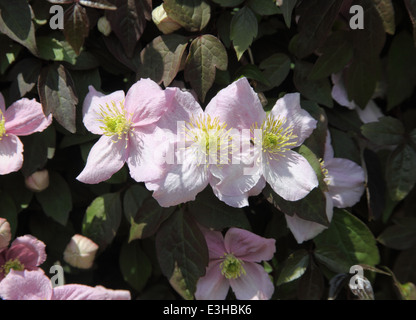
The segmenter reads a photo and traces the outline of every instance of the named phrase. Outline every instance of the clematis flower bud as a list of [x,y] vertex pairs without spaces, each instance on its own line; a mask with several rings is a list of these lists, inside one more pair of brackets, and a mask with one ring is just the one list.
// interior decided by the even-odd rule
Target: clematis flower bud
[[103,16],[98,20],[97,25],[97,27],[100,32],[104,35],[107,36],[111,33],[112,29],[110,23],[105,16]]
[[1,250],[9,245],[11,238],[11,231],[9,222],[5,219],[4,218],[0,218],[0,250]]
[[82,269],[88,269],[92,267],[95,257],[97,251],[99,247],[98,245],[88,238],[82,235],[76,234],[71,239],[66,248],[64,252],[64,261],[65,261],[72,266]]
[[173,32],[181,28],[181,25],[174,20],[169,17],[164,9],[162,4],[154,9],[152,12],[152,19],[153,21],[160,31],[164,33],[164,34],[168,34]]
[[38,171],[34,173],[30,176],[25,179],[25,183],[27,188],[35,192],[40,192],[48,188],[49,184],[49,174],[47,170],[46,169],[44,170]]

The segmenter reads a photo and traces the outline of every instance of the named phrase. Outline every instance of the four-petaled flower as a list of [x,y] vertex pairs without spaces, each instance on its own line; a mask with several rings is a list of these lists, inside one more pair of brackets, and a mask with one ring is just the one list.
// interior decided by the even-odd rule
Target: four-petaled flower
[[203,229],[209,251],[209,262],[205,275],[198,280],[195,295],[196,299],[205,300],[211,300],[215,299],[222,300],[226,299],[230,286],[238,300],[266,300],[270,299],[274,291],[274,286],[268,274],[259,262],[271,260],[275,252],[275,240],[263,238],[244,229],[230,228],[223,237],[222,232],[207,230]]
[[18,136],[24,136],[45,130],[52,123],[52,115],[50,115],[47,118],[43,112],[42,105],[33,99],[31,100],[23,98],[15,102],[9,107],[6,109],[3,95],[0,92],[0,175],[2,175],[17,171],[22,167],[23,161],[23,145]]

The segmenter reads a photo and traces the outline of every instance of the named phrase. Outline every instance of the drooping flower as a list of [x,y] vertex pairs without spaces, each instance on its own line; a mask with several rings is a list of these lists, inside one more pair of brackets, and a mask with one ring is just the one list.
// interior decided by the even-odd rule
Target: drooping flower
[[40,265],[46,260],[45,245],[43,242],[31,235],[23,235],[25,236],[18,237],[14,240],[9,248],[3,249],[0,253],[0,281],[12,270],[22,271],[23,270],[37,270]]
[[4,218],[0,218],[0,252],[9,245],[11,238],[11,231],[9,222],[5,219]]
[[[324,158],[321,164],[321,168],[325,177],[324,180],[329,190],[325,193],[327,204],[326,213],[329,221],[332,221],[333,211],[333,207],[342,208],[350,207],[354,205],[360,200],[365,188],[365,174],[363,168],[351,160],[342,158],[335,158],[333,149],[331,145],[331,138],[328,130],[326,141]],[[292,232],[298,243],[311,239],[327,228],[323,225],[310,221],[303,220],[296,215],[291,216],[285,215],[288,226]]]
[[23,145],[18,136],[25,136],[45,130],[52,123],[52,115],[46,117],[43,112],[41,104],[34,99],[30,100],[26,98],[23,98],[13,103],[10,107],[6,109],[3,95],[0,92],[0,175],[2,175],[17,171],[22,167],[23,161]]
[[84,169],[77,178],[81,182],[93,184],[107,180],[127,163],[132,178],[139,182],[156,179],[161,175],[160,168],[154,158],[155,141],[160,141],[158,129],[156,123],[165,112],[169,109],[171,97],[168,96],[169,91],[164,91],[156,83],[149,79],[141,79],[130,88],[126,96],[123,91],[117,91],[108,95],[97,92],[91,85],[83,105],[83,121],[86,128],[91,132],[101,136],[90,152]]
[[63,256],[64,260],[72,266],[82,269],[88,269],[92,267],[95,257],[97,251],[99,247],[98,245],[88,238],[81,235],[77,234],[72,237],[70,241],[66,247]]
[[[291,149],[300,146],[316,127],[317,121],[310,116],[307,112],[300,107],[300,97],[298,93],[288,94],[278,100],[268,115],[264,111],[258,96],[251,87],[246,78],[241,78],[217,94],[206,110],[211,111],[212,116],[218,117],[231,126],[240,130],[250,130],[251,141],[254,146],[252,167],[247,171],[247,165],[234,165],[228,168],[232,171],[221,177],[217,186],[222,186],[222,200],[231,205],[241,203],[247,203],[248,196],[259,193],[267,181],[276,193],[286,200],[295,201],[302,199],[314,188],[318,186],[318,180],[313,169],[305,158]],[[246,179],[243,185],[250,186],[249,191],[231,187],[235,176],[241,176]]]
[[0,284],[0,297],[5,300],[130,300],[131,296],[130,292],[126,290],[114,290],[105,288],[101,286],[92,287],[79,284],[69,284],[53,287],[50,280],[41,269],[34,271],[18,271],[12,270]]
[[275,252],[275,240],[261,237],[246,230],[235,228],[230,228],[223,237],[222,232],[207,230],[203,229],[209,251],[209,262],[205,275],[198,280],[195,295],[196,299],[203,300],[224,300],[228,293],[230,286],[238,300],[266,300],[270,299],[274,291],[274,287],[270,277],[259,262],[271,260]]
[[[346,107],[351,110],[356,110],[359,117],[363,123],[367,123],[376,121],[380,118],[384,116],[381,110],[376,104],[373,99],[369,101],[364,109],[362,109],[353,101],[349,100],[347,92],[345,86],[343,78],[343,73],[342,71],[336,74],[332,74],[331,77],[333,83],[332,92],[331,91],[332,97],[336,102],[342,106]],[[380,93],[376,92],[373,98],[378,97]]]
[[44,169],[44,170],[37,171],[28,177],[25,178],[25,184],[27,188],[34,192],[40,192],[48,188],[49,184],[49,174],[48,170]]
[[[239,150],[235,156],[230,153],[233,148],[233,130],[220,117],[212,115],[211,103],[215,102],[215,98],[209,103],[204,112],[191,93],[183,91],[178,88],[167,88],[166,90],[174,93],[172,108],[158,121],[158,126],[170,135],[165,162],[161,170],[165,172],[161,178],[146,182],[146,186],[149,190],[153,190],[153,196],[161,206],[167,207],[194,200],[197,194],[203,190],[209,185],[214,186],[219,190],[216,194],[219,198],[222,191],[221,186],[217,186],[220,177],[228,173],[232,165],[232,157],[236,158],[241,157]],[[235,175],[229,188],[239,189],[242,193],[248,191],[258,182],[253,180],[249,185],[246,177]]]

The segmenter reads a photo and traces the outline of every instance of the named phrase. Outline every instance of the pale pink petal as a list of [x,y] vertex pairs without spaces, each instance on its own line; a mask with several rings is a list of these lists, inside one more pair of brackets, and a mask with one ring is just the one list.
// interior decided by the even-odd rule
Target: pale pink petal
[[205,112],[213,118],[218,117],[222,123],[227,124],[227,128],[246,129],[250,129],[253,124],[257,123],[259,127],[266,117],[266,114],[256,92],[252,88],[246,78],[241,78],[220,91],[217,94],[206,107]]
[[224,238],[221,232],[217,231],[215,231],[202,227],[201,226],[201,231],[202,231],[206,240],[209,252],[209,259],[211,260],[215,259],[219,259],[224,256],[225,253],[226,255],[226,250],[224,244]]
[[253,262],[259,262],[265,260],[271,260],[276,250],[275,243],[275,239],[267,239],[259,236],[249,231],[243,229],[235,228],[230,228],[225,235],[224,239],[224,243],[227,253],[232,253],[235,257],[240,259],[244,261]]
[[51,124],[52,120],[52,115],[50,115],[47,118],[43,112],[42,105],[34,99],[30,100],[26,98],[22,98],[11,105],[6,111],[4,115],[5,119],[5,125],[6,133],[11,134],[22,136],[29,135],[36,132],[40,132],[44,130]]
[[342,78],[342,72],[336,74],[332,74],[331,77],[333,84],[332,91],[331,93],[332,97],[339,105],[344,106],[352,110],[356,108],[356,104],[352,101],[351,102],[348,98],[347,92],[344,85],[344,81]]
[[230,279],[230,285],[238,300],[268,300],[272,297],[274,290],[274,286],[269,276],[262,266],[258,264],[250,262],[248,262],[243,265],[243,267],[246,273],[247,274],[243,275],[236,279]]
[[[302,219],[296,215],[290,216],[285,214],[286,221],[288,226],[296,240],[300,244],[308,240],[312,239],[327,228],[320,224],[310,221]],[[333,213],[333,205],[332,201],[331,196],[325,193],[326,199],[326,213],[329,221],[333,220],[332,219]]]
[[125,107],[127,112],[132,115],[131,119],[134,126],[143,126],[154,123],[159,120],[164,113],[169,109],[171,105],[172,95],[167,95],[165,91],[156,83],[149,79],[141,79],[132,86],[127,93],[125,103]]
[[375,122],[379,120],[379,118],[383,117],[384,115],[381,110],[376,104],[373,100],[370,100],[367,105],[364,109],[358,108],[356,108],[359,117],[364,124],[371,122]]
[[284,123],[284,127],[289,127],[293,130],[293,134],[297,136],[297,138],[295,138],[296,144],[295,146],[299,146],[303,143],[305,139],[309,137],[315,128],[316,128],[317,122],[307,111],[301,108],[300,101],[300,93],[292,93],[290,94],[286,94],[283,98],[278,99],[270,114],[273,115],[275,120],[280,119],[287,122]]
[[182,152],[181,161],[167,166],[164,176],[160,179],[146,182],[146,187],[150,190],[154,191],[153,196],[162,207],[168,207],[195,200],[196,195],[203,190],[208,184],[208,173],[207,166],[203,164],[198,164],[195,158],[195,151],[191,148],[187,148]]
[[[313,189],[318,186],[318,181],[315,172],[307,160],[302,155],[290,150],[284,153],[284,157],[282,156],[277,159],[271,159],[263,165],[264,177],[276,193],[286,200],[291,201],[296,201],[303,198]],[[263,157],[264,159],[267,155]]]
[[42,264],[46,259],[45,244],[41,241],[31,235],[26,235],[17,238],[13,241],[8,251],[6,256],[7,260],[17,259],[24,264],[25,269],[37,269],[36,267]]
[[52,300],[131,300],[130,292],[125,290],[113,290],[104,288],[100,286],[94,287],[78,284],[67,284],[69,285],[58,286],[53,289],[53,295]]
[[328,191],[332,198],[334,205],[339,208],[351,207],[358,202],[363,194],[365,187],[364,183],[365,181],[365,174],[363,169],[353,161],[347,159],[335,158],[325,163],[325,167],[328,171],[328,178],[329,182]]
[[79,234],[75,234],[71,239],[65,249],[63,253],[63,257],[64,261],[73,266],[77,268],[84,269],[90,269],[93,265],[96,254],[99,248],[97,244],[90,239],[86,237]]
[[329,161],[334,158],[334,151],[331,142],[331,136],[329,130],[327,130],[327,134],[325,143],[324,160],[325,162]]
[[5,300],[51,300],[52,294],[52,285],[49,279],[40,268],[38,271],[26,271],[28,270],[20,271],[10,270],[9,274],[0,282],[0,297]]
[[88,156],[86,166],[77,178],[80,182],[93,184],[108,180],[111,176],[122,168],[126,160],[129,151],[126,147],[126,141],[123,139],[114,142],[112,138],[107,136],[102,136],[92,148]]
[[5,248],[8,247],[9,244],[11,239],[11,231],[9,222],[5,219],[4,218],[0,218],[0,251]]
[[125,96],[123,91],[117,91],[112,93],[108,95],[104,95],[103,93],[96,91],[94,87],[90,85],[89,87],[89,92],[86,96],[83,103],[83,122],[86,128],[92,133],[101,135],[104,131],[100,128],[104,124],[98,120],[103,119],[101,109],[106,110],[106,106],[112,106],[114,103],[117,107],[124,103]]
[[126,161],[130,170],[130,176],[138,182],[150,181],[162,178],[166,151],[168,147],[167,142],[168,142],[162,130],[157,128],[156,129],[149,130],[142,128],[141,131],[132,131],[129,140],[129,156]]
[[251,196],[256,196],[260,194],[265,187],[266,185],[266,179],[265,181],[264,177],[261,177],[255,186],[250,190],[249,189],[248,195]]
[[230,287],[229,282],[221,273],[220,265],[221,261],[216,260],[210,261],[206,271],[206,275],[202,277],[198,280],[195,295],[196,300],[225,300]]
[[3,136],[0,142],[0,175],[2,175],[17,171],[22,167],[23,161],[23,145],[19,138],[14,135],[10,134],[6,136]]
[[239,195],[233,196],[225,195],[221,193],[215,185],[211,187],[216,197],[223,202],[232,207],[238,208],[242,208],[248,206],[249,206],[248,197],[248,192],[243,193]]
[[201,107],[193,95],[189,92],[180,90],[179,88],[166,88],[165,91],[168,98],[171,102],[171,106],[162,116],[157,123],[158,128],[166,129],[170,131],[175,134],[179,131],[181,131],[185,123],[189,123],[191,119],[195,119],[203,113],[203,111]]
[[4,97],[0,91],[0,111],[3,115],[5,113],[6,107]]

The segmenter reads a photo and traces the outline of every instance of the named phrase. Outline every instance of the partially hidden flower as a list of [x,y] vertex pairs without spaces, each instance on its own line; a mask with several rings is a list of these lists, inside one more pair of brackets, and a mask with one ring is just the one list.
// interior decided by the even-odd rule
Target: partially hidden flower
[[[365,186],[365,173],[362,167],[349,159],[339,158],[335,158],[333,149],[331,145],[331,138],[328,130],[326,141],[324,158],[321,164],[321,169],[324,175],[324,180],[327,185],[328,191],[325,193],[327,206],[326,213],[329,221],[331,221],[333,216],[333,207],[342,208],[351,207],[359,201],[364,192]],[[311,239],[327,228],[320,224],[311,221],[307,221],[300,218],[296,215],[291,216],[285,215],[288,226],[298,243]]]
[[92,287],[79,284],[69,284],[53,287],[50,280],[41,269],[34,271],[18,271],[12,270],[0,284],[0,297],[5,300],[130,300],[131,296],[130,292],[126,290],[114,290],[105,288],[101,286]]
[[[246,78],[241,78],[220,92],[216,96],[210,103],[210,108],[205,109],[211,111],[212,117],[219,117],[231,127],[244,131],[249,131],[253,150],[252,167],[248,169],[246,163],[230,166],[226,175],[219,177],[220,181],[216,186],[221,187],[222,200],[231,205],[248,204],[247,199],[250,195],[258,194],[267,182],[278,195],[289,201],[296,201],[302,199],[313,189],[318,186],[318,181],[314,170],[305,158],[291,149],[300,146],[316,127],[317,121],[300,107],[300,93],[287,94],[278,100],[268,115],[265,111],[259,99]],[[250,188],[235,188],[233,180],[238,176],[245,178],[243,185]]]
[[44,169],[44,170],[37,171],[35,172],[31,175],[26,178],[25,179],[25,183],[26,187],[32,191],[36,192],[40,192],[48,188],[49,184],[49,174],[48,170]]
[[4,96],[0,92],[0,175],[2,175],[17,171],[23,166],[23,145],[18,136],[25,136],[45,130],[52,123],[52,115],[50,115],[47,118],[43,112],[42,105],[34,99],[30,100],[26,98],[23,98],[15,102],[9,107],[6,110]]
[[160,31],[164,34],[169,34],[181,28],[182,26],[177,22],[168,16],[168,15],[164,9],[163,4],[161,4],[161,5],[153,9],[152,14],[152,19],[155,24]]
[[10,242],[11,238],[11,230],[9,222],[5,219],[4,218],[0,218],[0,251],[1,253],[2,249],[7,248]]
[[155,146],[160,140],[156,123],[169,108],[171,99],[168,95],[168,91],[162,90],[159,85],[149,79],[141,79],[130,88],[126,96],[123,91],[117,91],[107,95],[98,92],[90,85],[89,92],[85,98],[83,106],[83,121],[86,128],[91,132],[101,136],[97,143],[91,149],[85,167],[76,179],[82,182],[92,184],[107,180],[127,163],[132,178],[139,182],[156,179],[161,175],[160,168],[154,158]]
[[[222,187],[217,185],[223,176],[227,174],[233,164],[232,157],[241,157],[239,148],[235,155],[230,154],[233,144],[233,132],[226,122],[214,113],[213,106],[215,98],[209,103],[204,111],[190,92],[183,91],[178,88],[167,88],[166,90],[174,93],[171,109],[158,121],[158,127],[166,133],[167,139],[167,148],[165,158],[165,162],[161,168],[164,173],[161,178],[146,182],[146,187],[153,191],[153,196],[163,208],[194,200],[197,194],[210,185],[216,188],[216,195],[221,199]],[[247,177],[235,173],[231,183],[227,187],[231,189],[235,188],[241,192],[247,192],[258,182],[253,180],[250,185],[246,183]]]
[[[365,107],[366,108],[361,109],[354,101],[349,100],[343,77],[343,71],[331,75],[333,85],[331,94],[333,99],[340,105],[346,107],[351,110],[356,110],[357,113],[360,119],[363,123],[367,123],[376,121],[380,118],[384,116],[380,108],[376,104],[373,99],[370,100]],[[373,97],[374,98],[378,97],[380,93],[376,92]]]
[[274,291],[274,286],[268,274],[259,262],[271,260],[275,252],[275,240],[261,237],[246,230],[237,228],[230,228],[223,237],[222,232],[207,230],[203,229],[209,250],[209,262],[205,275],[198,280],[195,295],[196,299],[203,300],[224,300],[228,293],[230,286],[238,300],[266,300],[270,299]]
[[71,239],[64,251],[63,257],[66,262],[72,266],[82,269],[88,269],[92,267],[95,257],[97,251],[99,246],[90,239],[86,237],[79,234],[75,234]]
[[41,241],[31,235],[23,235],[25,236],[18,237],[14,240],[9,248],[3,249],[0,253],[0,281],[12,270],[20,271],[27,270],[38,270],[40,265],[46,260],[45,244]]

